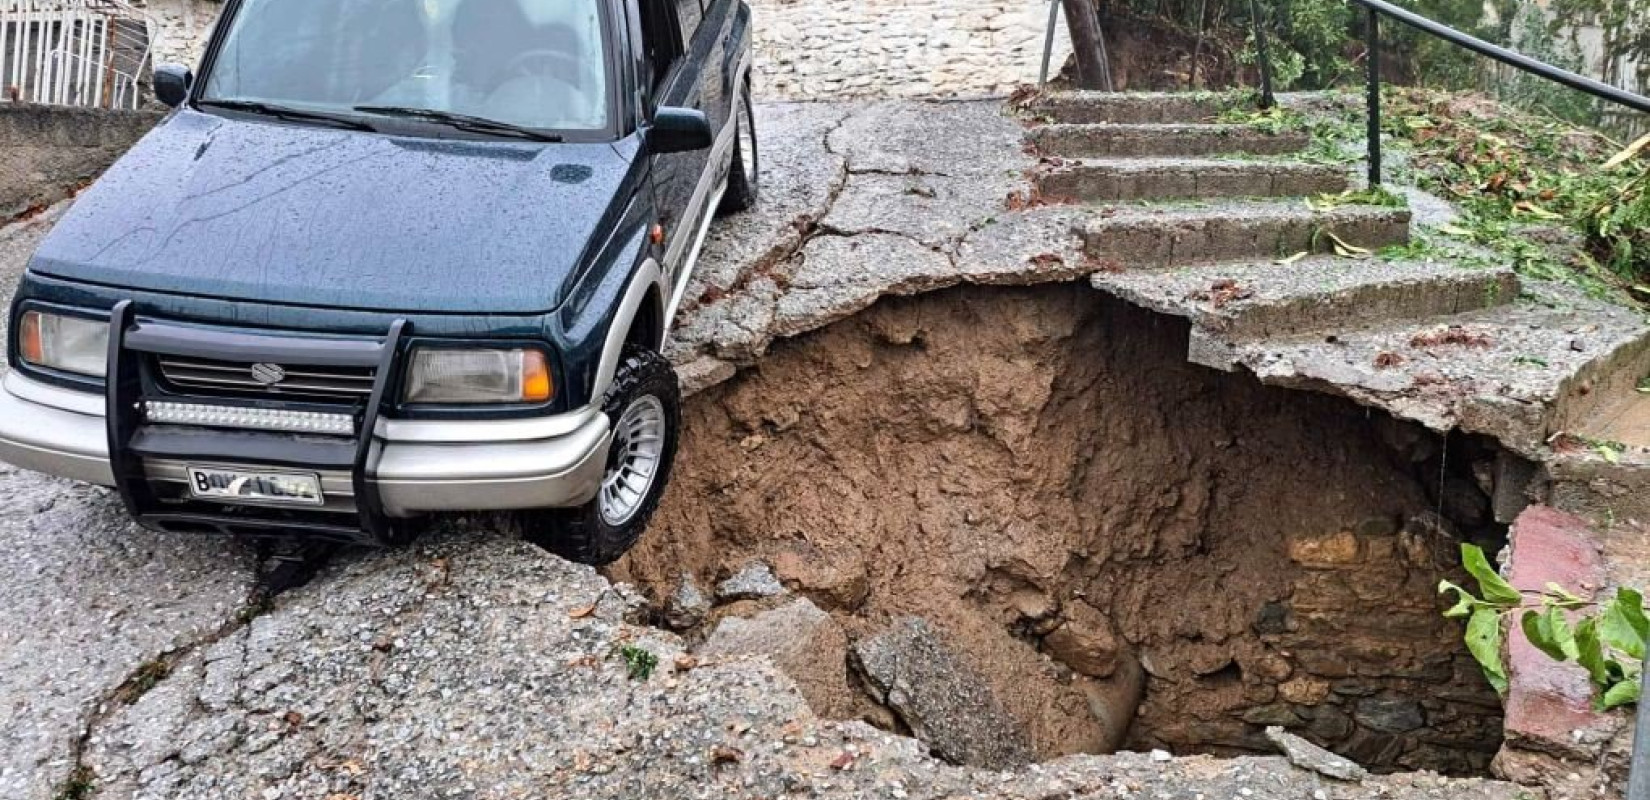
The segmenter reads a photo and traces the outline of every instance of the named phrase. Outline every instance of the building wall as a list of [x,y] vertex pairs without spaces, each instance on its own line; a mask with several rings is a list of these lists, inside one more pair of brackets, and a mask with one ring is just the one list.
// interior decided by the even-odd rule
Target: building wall
[[[941,96],[1006,94],[1019,84],[1038,79],[1049,0],[749,0],[756,16],[755,72],[759,97],[770,99],[822,99],[875,96]],[[141,5],[160,22],[161,32],[156,45],[156,63],[195,63],[220,6],[216,0],[145,0]],[[1070,51],[1062,20],[1054,61],[1056,68]]]

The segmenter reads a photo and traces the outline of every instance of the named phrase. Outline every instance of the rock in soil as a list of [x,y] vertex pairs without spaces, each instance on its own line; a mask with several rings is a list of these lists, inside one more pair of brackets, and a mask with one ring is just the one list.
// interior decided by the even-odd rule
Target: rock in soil
[[677,588],[666,602],[664,614],[666,622],[674,630],[686,630],[701,624],[711,609],[711,604],[700,589],[691,572],[684,572]]
[[887,631],[856,641],[854,652],[879,701],[892,708],[918,738],[930,745],[939,756],[954,763],[998,769],[1022,765],[1033,761],[1033,750],[1026,732],[1000,705],[984,679],[968,666],[928,621],[913,617],[897,620]]
[[839,624],[809,600],[798,598],[782,606],[761,612],[750,618],[732,616],[723,618],[714,631],[695,652],[703,659],[745,655],[766,655],[795,683],[815,713],[822,717],[839,719],[848,717],[853,712],[853,696],[847,683],[847,638]]

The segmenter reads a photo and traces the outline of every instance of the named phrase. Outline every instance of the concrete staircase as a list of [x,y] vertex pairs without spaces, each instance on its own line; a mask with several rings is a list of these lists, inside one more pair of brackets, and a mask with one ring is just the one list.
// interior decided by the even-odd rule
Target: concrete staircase
[[[1601,474],[1617,484],[1607,514],[1628,510],[1650,524],[1650,396],[1637,390],[1650,371],[1650,328],[1641,314],[1544,284],[1526,285],[1510,267],[1467,268],[1446,257],[1421,260],[1380,256],[1381,248],[1410,242],[1412,216],[1408,208],[1350,203],[1331,196],[1362,185],[1351,167],[1314,164],[1300,156],[1312,143],[1308,132],[1217,121],[1240,97],[1214,94],[1061,92],[1034,98],[1026,107],[1026,149],[1040,160],[1031,177],[1040,202],[1089,208],[1072,228],[1094,266],[1091,284],[1126,301],[1190,321],[1189,360],[1219,369],[1248,369],[1266,382],[1341,394],[1444,431],[1458,428],[1494,436],[1515,452],[1547,466],[1555,496],[1573,489],[1577,506],[1596,505]],[[1566,456],[1554,448],[1560,432],[1590,445]],[[1607,459],[1597,442],[1618,443],[1622,449]]]
[[[1446,264],[1380,259],[1372,251],[1410,241],[1411,212],[1406,208],[1348,203],[1325,198],[1353,187],[1348,167],[1310,163],[1294,157],[1311,143],[1305,130],[1274,132],[1252,125],[1214,122],[1234,98],[1216,94],[1074,93],[1044,95],[1029,110],[1036,123],[1027,133],[1028,146],[1041,158],[1033,178],[1043,200],[1098,206],[1079,230],[1087,255],[1106,266],[1091,279],[1096,287],[1160,312],[1190,319],[1199,332],[1235,340],[1339,330],[1373,323],[1436,318],[1511,303],[1522,288],[1512,269],[1466,270]],[[1344,252],[1372,254],[1357,258],[1334,256],[1337,246]]]

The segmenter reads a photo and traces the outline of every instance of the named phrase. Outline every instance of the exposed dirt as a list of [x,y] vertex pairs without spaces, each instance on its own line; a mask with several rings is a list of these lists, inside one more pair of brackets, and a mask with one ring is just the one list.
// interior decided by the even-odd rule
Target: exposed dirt
[[[689,401],[673,486],[647,537],[613,572],[662,600],[687,570],[707,587],[757,557],[860,638],[904,614],[928,618],[968,658],[1043,758],[1104,748],[1106,726],[1091,712],[1137,664],[1151,677],[1125,746],[1191,752],[1270,751],[1261,730],[1280,724],[1375,768],[1429,768],[1455,773],[1482,771],[1500,743],[1500,705],[1462,649],[1458,624],[1439,617],[1438,578],[1454,573],[1455,530],[1437,510],[1493,533],[1466,456],[1443,461],[1439,439],[1341,400],[1280,389],[1186,364],[1186,326],[1109,299],[1081,285],[1014,288],[962,289],[887,301],[822,331],[777,345],[758,367]],[[895,726],[890,714],[861,696],[850,705],[872,722]]]
[[[1199,47],[1195,31],[1187,31],[1152,17],[1134,15],[1109,7],[1102,15],[1101,24],[1106,37],[1107,53],[1115,89],[1121,91],[1208,89],[1255,85],[1257,78],[1255,70],[1240,63],[1238,55],[1242,48],[1245,34],[1227,29],[1210,32]],[[1070,59],[1059,74],[1062,84],[1074,81],[1075,61]],[[1199,64],[1194,80],[1192,64],[1195,54]]]

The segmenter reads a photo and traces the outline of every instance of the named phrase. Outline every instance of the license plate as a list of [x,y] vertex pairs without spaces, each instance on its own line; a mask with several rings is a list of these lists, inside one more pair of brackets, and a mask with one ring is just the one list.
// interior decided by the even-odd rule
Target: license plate
[[324,500],[318,475],[253,471],[223,468],[189,466],[188,470],[191,492],[194,497],[219,501],[291,505],[323,505]]

